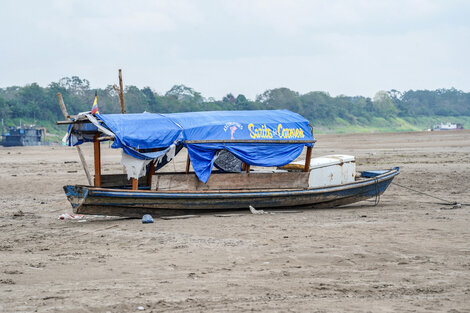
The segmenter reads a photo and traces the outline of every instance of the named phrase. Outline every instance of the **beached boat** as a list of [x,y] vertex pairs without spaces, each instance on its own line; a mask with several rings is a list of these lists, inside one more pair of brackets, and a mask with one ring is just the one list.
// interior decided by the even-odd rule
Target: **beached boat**
[[[376,171],[356,172],[354,156],[339,155],[312,158],[312,151],[315,141],[309,121],[297,114],[286,110],[267,111],[225,111],[164,114],[81,114],[71,120],[57,123],[69,125],[66,141],[71,146],[93,141],[95,173],[92,186],[74,185],[63,186],[75,213],[140,217],[144,214],[163,215],[174,215],[201,212],[226,211],[246,209],[251,206],[257,209],[276,209],[334,207],[372,198],[378,199],[399,172],[398,168]],[[122,161],[127,174],[101,175],[100,141],[113,140],[112,148],[122,149]],[[158,173],[160,169],[170,162],[184,147],[188,153],[185,171],[176,173]],[[306,153],[305,162],[294,162],[305,149]]]

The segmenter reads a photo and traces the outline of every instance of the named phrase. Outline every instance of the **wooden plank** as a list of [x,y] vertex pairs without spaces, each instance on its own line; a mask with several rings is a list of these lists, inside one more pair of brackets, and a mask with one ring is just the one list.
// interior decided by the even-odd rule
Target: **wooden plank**
[[252,173],[213,173],[206,184],[202,183],[194,174],[188,175],[182,174],[166,175],[154,175],[152,178],[151,190],[165,191],[166,190],[182,191],[225,190],[249,190],[272,189],[301,189],[308,188],[308,181],[309,173],[299,172],[263,173],[250,172]]
[[[101,187],[105,188],[108,187],[132,186],[132,180],[127,178],[127,174],[107,174],[105,175],[101,175]],[[140,177],[139,180],[138,184],[141,185],[145,185],[147,178],[148,177]]]
[[[88,121],[81,121],[83,120],[78,121],[74,120],[68,120],[66,121],[56,121],[56,125],[64,125],[75,124],[88,123],[92,123]],[[59,92],[58,94],[60,94]]]

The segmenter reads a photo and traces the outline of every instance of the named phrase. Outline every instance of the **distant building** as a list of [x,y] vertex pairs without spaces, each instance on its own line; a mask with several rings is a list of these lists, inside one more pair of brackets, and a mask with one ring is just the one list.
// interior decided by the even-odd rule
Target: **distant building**
[[40,145],[44,144],[44,140],[46,135],[46,128],[37,128],[32,125],[29,126],[18,126],[20,127],[13,126],[6,129],[2,134],[2,140],[0,144],[6,147],[13,146],[31,146]]

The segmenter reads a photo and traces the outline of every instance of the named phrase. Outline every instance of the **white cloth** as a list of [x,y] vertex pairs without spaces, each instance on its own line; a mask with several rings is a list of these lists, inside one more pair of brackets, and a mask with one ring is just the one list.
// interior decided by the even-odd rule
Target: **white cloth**
[[167,156],[167,162],[170,162],[175,157],[176,151],[176,145],[172,144],[169,148],[167,152],[159,157],[153,160],[142,160],[131,156],[126,153],[122,150],[121,164],[125,167],[128,179],[137,178],[137,179],[146,175],[146,167],[151,161],[155,161],[156,166],[162,162],[164,157]]
[[122,150],[121,154],[122,154],[121,162],[120,163],[125,167],[128,179],[135,178],[139,178],[146,175],[146,166],[153,160],[143,160],[135,158],[129,155]]

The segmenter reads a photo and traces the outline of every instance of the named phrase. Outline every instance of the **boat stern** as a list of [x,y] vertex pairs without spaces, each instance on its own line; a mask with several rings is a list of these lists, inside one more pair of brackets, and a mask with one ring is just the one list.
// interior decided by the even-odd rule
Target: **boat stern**
[[63,187],[63,188],[68,200],[71,204],[73,208],[74,212],[76,212],[86,200],[88,193],[88,188],[84,186],[70,185],[68,185]]

